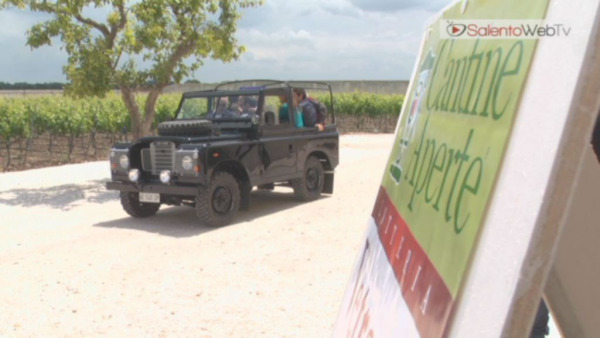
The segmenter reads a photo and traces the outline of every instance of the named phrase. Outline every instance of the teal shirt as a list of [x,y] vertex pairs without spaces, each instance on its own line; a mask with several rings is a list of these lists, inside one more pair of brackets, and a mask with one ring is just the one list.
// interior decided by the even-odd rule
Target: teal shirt
[[304,121],[302,112],[300,109],[296,109],[295,116],[295,126],[298,128],[303,128],[304,126]]
[[280,123],[288,122],[290,121],[289,114],[289,107],[287,103],[283,103],[279,109],[279,119]]
[[[289,107],[287,103],[285,103],[280,107],[279,112],[279,119],[280,123],[290,122],[288,121],[290,120],[289,113]],[[303,128],[304,127],[304,123],[302,111],[299,109],[297,109],[294,116],[295,123],[295,127],[299,128]]]

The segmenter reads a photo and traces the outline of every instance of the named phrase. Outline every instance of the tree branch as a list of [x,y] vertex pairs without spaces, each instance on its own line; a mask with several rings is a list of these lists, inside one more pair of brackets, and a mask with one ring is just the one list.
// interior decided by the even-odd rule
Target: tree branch
[[151,126],[156,114],[155,106],[158,98],[162,92],[162,91],[169,83],[169,81],[172,76],[177,63],[182,60],[184,56],[188,54],[192,51],[196,44],[194,40],[190,39],[187,43],[181,43],[165,63],[168,73],[164,77],[157,82],[155,87],[151,89],[146,100],[145,109],[145,116],[143,122],[144,128],[149,129]]
[[124,1],[120,1],[118,5],[118,9],[121,15],[121,18],[120,25],[124,26],[126,23],[126,11],[124,5]]
[[169,7],[171,9],[173,20],[174,18],[176,21],[179,16],[179,8],[174,4],[170,4]]
[[121,57],[123,52],[122,53],[122,49],[120,49],[116,58],[111,68],[113,71],[116,70]]
[[117,33],[124,28],[127,22],[127,18],[126,11],[124,5],[124,1],[119,1],[117,5],[118,10],[120,15],[120,19],[118,23],[119,24],[113,25],[111,27],[109,36],[107,36],[108,42],[110,47],[114,46],[114,42],[116,38]]
[[80,13],[76,13],[78,14],[73,14],[73,17],[79,22],[95,28],[101,32],[105,37],[109,37],[110,33],[108,29],[105,25],[99,23],[91,19],[83,17]]
[[191,39],[185,43],[182,42],[168,59],[166,62],[166,67],[169,71],[163,82],[158,84],[164,88],[169,82],[169,80],[173,74],[178,62],[182,60],[184,56],[188,54],[192,51],[196,44],[196,42],[192,39]]

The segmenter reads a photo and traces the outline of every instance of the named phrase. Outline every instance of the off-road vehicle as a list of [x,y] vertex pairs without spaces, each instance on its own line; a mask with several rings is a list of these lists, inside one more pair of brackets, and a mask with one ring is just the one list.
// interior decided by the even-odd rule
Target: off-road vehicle
[[[331,87],[327,83],[287,81],[254,80],[223,83],[210,90],[184,93],[173,120],[161,123],[157,127],[158,136],[145,137],[130,143],[116,143],[110,151],[111,180],[106,185],[107,189],[120,191],[121,204],[126,212],[133,217],[148,217],[154,215],[162,204],[194,206],[201,223],[210,226],[221,226],[231,223],[239,209],[249,209],[252,187],[271,189],[275,184],[291,186],[296,196],[303,201],[316,200],[322,193],[333,194],[334,172],[339,160],[339,135],[336,127]],[[324,131],[314,127],[295,128],[296,108],[293,98],[293,88],[305,88],[310,94],[320,90],[326,90],[330,101]]]

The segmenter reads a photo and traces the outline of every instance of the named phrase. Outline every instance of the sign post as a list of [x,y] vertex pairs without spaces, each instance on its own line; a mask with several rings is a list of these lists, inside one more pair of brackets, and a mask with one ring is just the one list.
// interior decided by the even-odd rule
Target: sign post
[[348,288],[333,335],[351,337],[420,336],[424,337],[527,336],[534,316],[568,204],[599,105],[600,82],[586,76],[597,71],[597,0],[586,1],[575,7],[565,0],[525,1],[459,1],[444,10],[427,28],[396,132],[396,138],[369,223],[365,244]]

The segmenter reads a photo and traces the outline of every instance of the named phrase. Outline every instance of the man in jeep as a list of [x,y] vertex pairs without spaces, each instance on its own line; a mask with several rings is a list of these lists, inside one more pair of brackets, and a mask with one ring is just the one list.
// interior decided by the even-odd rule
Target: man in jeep
[[256,99],[252,96],[240,96],[239,100],[238,101],[240,112],[239,111],[239,116],[253,116],[256,112],[257,107],[257,103]]
[[306,90],[303,88],[294,88],[293,91],[297,101],[299,103],[298,105],[302,112],[304,124],[304,127],[316,127],[320,131],[324,131],[324,126],[318,122],[318,116],[317,111],[314,104],[309,100]]

